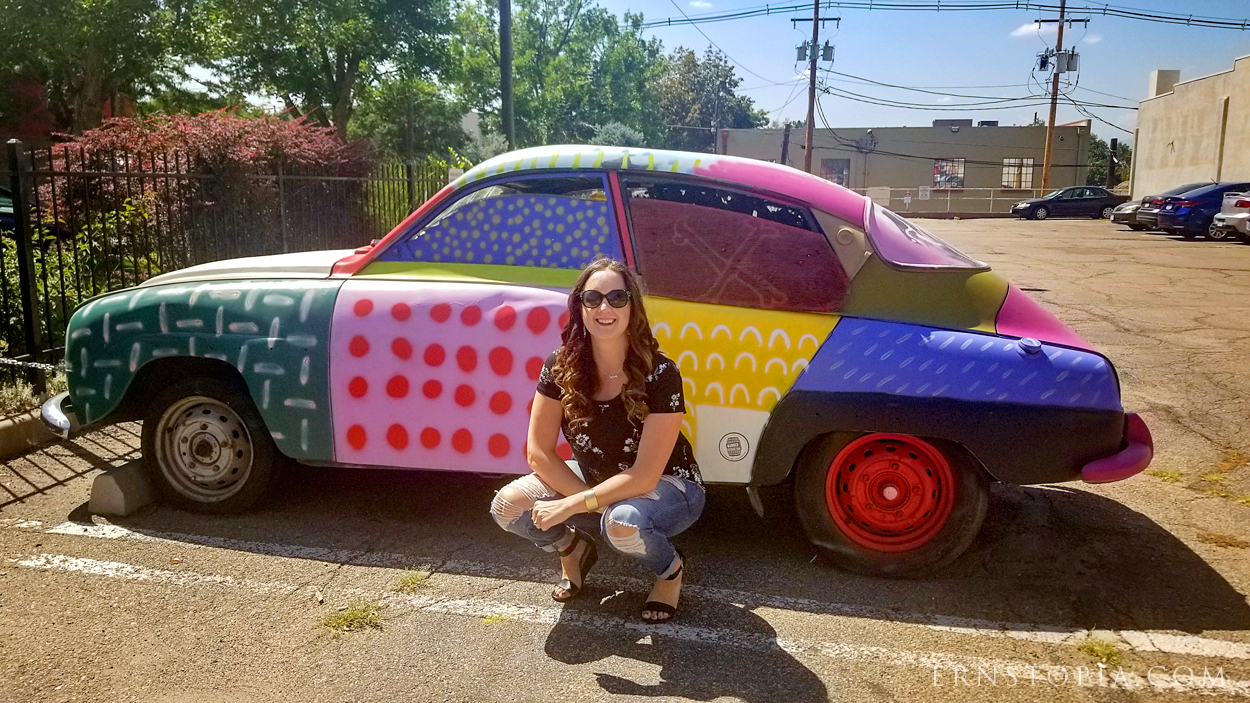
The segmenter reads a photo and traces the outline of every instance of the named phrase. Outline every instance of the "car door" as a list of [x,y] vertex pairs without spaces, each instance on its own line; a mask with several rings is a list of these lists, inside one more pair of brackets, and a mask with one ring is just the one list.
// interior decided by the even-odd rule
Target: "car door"
[[[621,258],[622,248],[604,174],[583,172],[498,179],[473,185],[398,240],[343,285],[334,309],[330,345],[330,374],[335,460],[343,464],[516,473],[528,472],[525,449],[530,404],[544,358],[560,344],[560,331],[567,319],[567,293],[586,264],[599,255]],[[572,457],[567,444],[558,445],[563,456]]]
[[1082,189],[1080,188],[1069,188],[1060,192],[1052,201],[1052,213],[1055,215],[1068,216],[1073,214],[1078,202],[1078,198]]
[[683,428],[693,443],[703,476],[710,482],[748,483],[758,441],[772,409],[798,378],[838,320],[836,312],[848,291],[847,275],[810,212],[793,204],[717,186],[709,182],[649,175],[622,177],[636,264],[647,285],[646,308],[662,351],[677,363],[682,374],[687,413]]

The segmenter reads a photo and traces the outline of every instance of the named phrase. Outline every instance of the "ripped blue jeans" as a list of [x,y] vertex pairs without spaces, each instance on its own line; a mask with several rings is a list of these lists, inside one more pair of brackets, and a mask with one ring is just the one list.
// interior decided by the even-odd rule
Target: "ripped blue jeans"
[[[653,491],[606,506],[599,520],[601,532],[606,542],[617,552],[640,561],[660,577],[671,575],[678,566],[678,557],[670,539],[690,527],[702,513],[706,501],[703,486],[677,477],[664,475]],[[562,497],[534,473],[514,480],[498,492],[491,504],[491,515],[504,530],[526,538],[542,549],[553,552],[568,533],[564,524],[545,530],[537,529],[532,520],[531,509],[537,500],[553,500]],[[590,515],[578,515],[567,522],[577,524]]]

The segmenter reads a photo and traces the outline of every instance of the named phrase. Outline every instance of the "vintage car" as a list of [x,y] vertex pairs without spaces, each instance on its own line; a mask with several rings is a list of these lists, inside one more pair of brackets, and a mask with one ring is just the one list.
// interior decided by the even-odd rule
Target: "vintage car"
[[759,488],[791,481],[798,516],[816,547],[846,569],[881,575],[923,574],[957,557],[977,534],[987,509],[989,483],[1113,482],[1139,473],[1153,457],[1149,432],[1139,416],[1124,411],[1113,364],[1063,323],[983,264],[859,194],[788,167],[729,156],[590,146],[552,146],[493,157],[452,182],[376,244],[353,251],[310,252],[208,263],[158,276],[140,286],[95,298],[73,313],[66,336],[69,391],[44,405],[45,422],[64,434],[75,417],[83,426],[141,417],[143,452],[152,477],[169,501],[192,511],[225,512],[247,509],[266,491],[280,455],[310,466],[388,467],[507,474],[525,473],[528,410],[544,358],[557,344],[570,311],[567,294],[582,267],[599,255],[618,258],[642,273],[648,288],[646,304],[657,340],[683,373],[687,433],[708,483],[743,485],[762,514]]

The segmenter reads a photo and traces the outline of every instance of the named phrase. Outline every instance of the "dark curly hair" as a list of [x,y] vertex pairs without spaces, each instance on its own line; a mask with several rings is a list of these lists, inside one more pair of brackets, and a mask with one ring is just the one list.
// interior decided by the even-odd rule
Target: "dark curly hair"
[[612,271],[619,274],[631,296],[632,309],[626,333],[628,346],[624,368],[626,376],[621,395],[631,422],[640,423],[647,417],[646,377],[652,372],[659,346],[652,333],[643,302],[643,285],[639,276],[619,261],[599,257],[588,265],[578,278],[568,297],[568,322],[562,332],[562,345],[557,351],[552,367],[554,380],[562,392],[563,413],[572,425],[589,421],[594,396],[600,391],[601,383],[596,370],[589,333],[583,320],[580,296],[592,274],[602,271]]

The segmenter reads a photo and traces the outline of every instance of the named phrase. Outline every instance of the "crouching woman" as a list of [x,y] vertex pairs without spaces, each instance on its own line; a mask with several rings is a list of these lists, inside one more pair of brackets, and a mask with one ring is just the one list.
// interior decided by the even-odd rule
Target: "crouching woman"
[[[599,513],[602,535],[613,549],[648,566],[657,578],[642,610],[642,619],[656,622],[670,620],[676,613],[684,561],[669,539],[690,527],[703,511],[705,495],[691,445],[681,431],[684,408],[683,384],[677,365],[660,353],[644,309],[638,277],[620,262],[598,258],[583,271],[568,298],[569,320],[562,333],[562,345],[548,357],[538,380],[528,431],[528,462],[533,472],[500,489],[490,509],[498,525],[561,557],[562,578],[552,591],[552,598],[563,603],[579,595],[588,572],[599,556],[592,534],[568,523],[584,513]],[[556,453],[559,432],[569,440],[584,481]]]

